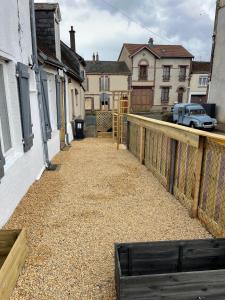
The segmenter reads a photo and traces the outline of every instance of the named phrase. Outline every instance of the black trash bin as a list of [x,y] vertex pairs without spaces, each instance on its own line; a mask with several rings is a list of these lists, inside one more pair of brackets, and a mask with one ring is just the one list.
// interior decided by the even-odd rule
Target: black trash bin
[[74,122],[74,132],[73,132],[75,140],[76,139],[83,139],[84,137],[84,120],[80,119],[76,119]]

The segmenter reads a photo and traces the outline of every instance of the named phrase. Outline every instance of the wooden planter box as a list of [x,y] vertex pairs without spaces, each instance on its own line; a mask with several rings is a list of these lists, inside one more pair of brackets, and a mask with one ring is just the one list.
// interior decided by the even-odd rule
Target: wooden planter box
[[225,300],[225,239],[217,239],[215,240],[172,241],[164,242],[141,243],[125,244],[115,244],[115,273],[117,296],[117,300],[131,300],[135,299],[144,300],[157,300],[161,299],[176,300]]
[[0,230],[0,299],[5,300],[9,299],[15,285],[20,272],[24,264],[27,251],[27,246],[25,232],[24,230]]

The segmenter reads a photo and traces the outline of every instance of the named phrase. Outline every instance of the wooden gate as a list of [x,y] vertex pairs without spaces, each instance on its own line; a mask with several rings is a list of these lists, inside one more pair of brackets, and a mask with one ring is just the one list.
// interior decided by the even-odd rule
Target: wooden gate
[[138,112],[149,112],[153,104],[153,91],[151,87],[134,87],[131,94],[131,112],[135,113]]

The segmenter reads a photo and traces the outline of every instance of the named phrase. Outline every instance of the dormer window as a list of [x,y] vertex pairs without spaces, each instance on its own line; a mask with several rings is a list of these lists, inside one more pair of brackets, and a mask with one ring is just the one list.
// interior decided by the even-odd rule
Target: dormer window
[[139,64],[139,80],[143,81],[147,81],[148,79],[148,62],[146,60],[142,60]]

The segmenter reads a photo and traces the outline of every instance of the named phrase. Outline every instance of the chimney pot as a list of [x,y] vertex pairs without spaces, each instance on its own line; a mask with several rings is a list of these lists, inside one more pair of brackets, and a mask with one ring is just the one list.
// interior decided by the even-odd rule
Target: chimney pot
[[70,35],[70,46],[72,50],[76,52],[76,48],[75,37],[75,32],[73,28],[73,26],[71,26],[71,30],[69,31]]
[[148,43],[149,46],[153,46],[154,43],[154,39],[151,37],[150,36]]
[[97,51],[96,58],[96,62],[100,61],[99,60],[99,55]]

